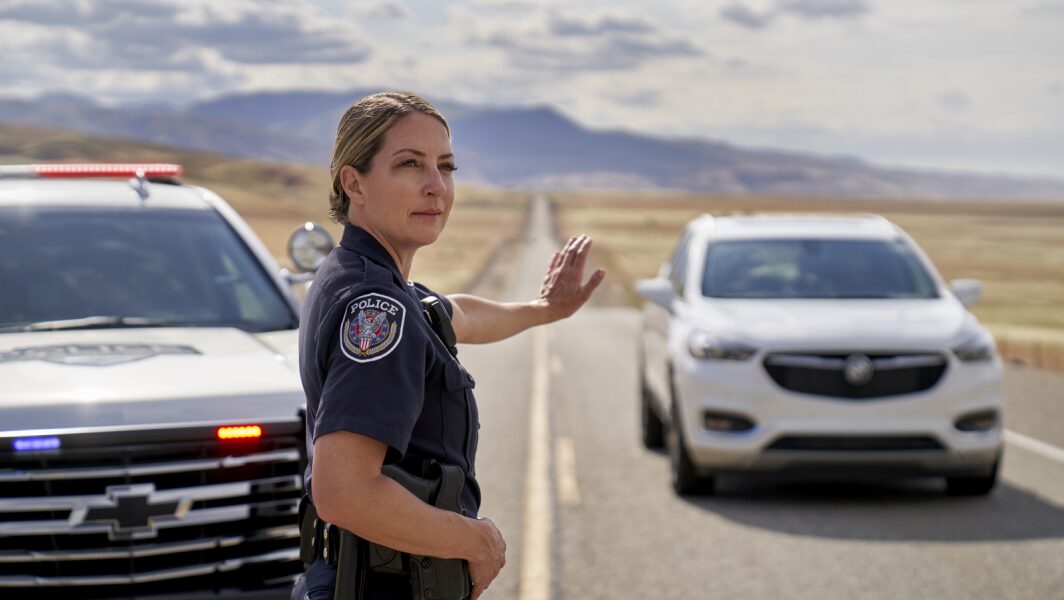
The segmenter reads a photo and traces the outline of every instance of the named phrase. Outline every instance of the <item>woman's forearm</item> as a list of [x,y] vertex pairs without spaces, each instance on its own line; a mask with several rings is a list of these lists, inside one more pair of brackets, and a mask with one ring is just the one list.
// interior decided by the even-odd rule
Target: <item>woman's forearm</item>
[[534,326],[550,323],[571,315],[586,302],[605,276],[605,270],[597,269],[585,284],[583,280],[583,273],[586,260],[591,247],[591,240],[586,236],[576,236],[569,239],[563,249],[554,253],[536,300],[523,303],[502,303],[466,294],[457,294],[448,296],[453,308],[452,321],[458,341],[462,343],[487,343],[502,340]]
[[366,436],[345,431],[338,431],[321,436],[314,442],[314,458],[312,462],[312,495],[319,518],[381,545],[407,553],[444,558],[460,558],[472,561],[480,560],[491,551],[491,544],[485,541],[485,528],[478,521],[426,504],[398,483],[380,472],[387,448],[384,443]]
[[321,518],[372,542],[403,552],[417,555],[470,560],[478,560],[483,549],[475,520],[426,504],[389,477],[381,475],[360,483],[357,493],[353,490],[347,501],[327,503],[325,507],[317,506]]
[[493,342],[508,338],[531,327],[548,323],[556,320],[545,303],[538,301],[518,303],[502,303],[466,294],[456,294],[448,296],[455,313],[452,318],[458,342],[479,344]]

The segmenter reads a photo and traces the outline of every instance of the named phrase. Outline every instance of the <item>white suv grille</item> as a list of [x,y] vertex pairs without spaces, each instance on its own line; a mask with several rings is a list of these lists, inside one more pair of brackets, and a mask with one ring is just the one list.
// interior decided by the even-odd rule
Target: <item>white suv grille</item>
[[[766,356],[763,362],[764,368],[775,383],[787,390],[800,393],[856,400],[886,397],[924,391],[934,386],[944,374],[948,364],[945,356],[935,353],[883,354],[879,353],[777,353]],[[858,361],[864,364],[865,377],[858,379],[847,376],[847,366]]]

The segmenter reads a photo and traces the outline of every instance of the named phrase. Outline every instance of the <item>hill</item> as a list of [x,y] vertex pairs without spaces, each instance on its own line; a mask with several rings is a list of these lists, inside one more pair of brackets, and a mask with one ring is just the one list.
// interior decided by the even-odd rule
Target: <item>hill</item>
[[[472,183],[521,188],[562,189],[594,188],[683,190],[695,193],[824,197],[1064,198],[1064,180],[883,168],[854,157],[837,157],[744,148],[723,142],[703,139],[669,139],[625,132],[588,129],[548,107],[503,108],[474,106],[444,100],[436,102],[451,123],[455,150],[461,164],[460,179]],[[370,90],[357,90],[343,93],[302,91],[230,95],[184,107],[105,107],[85,98],[70,95],[50,96],[32,101],[0,99],[0,121],[59,126],[241,156],[327,165],[338,119],[346,106]]]
[[[221,195],[252,227],[281,264],[291,266],[287,254],[287,240],[292,231],[304,222],[313,221],[324,224],[338,241],[341,227],[328,221],[327,191],[329,184],[329,170],[317,166],[236,157],[60,129],[0,124],[0,164],[47,162],[169,162],[184,165],[186,173],[182,181],[207,187]],[[419,252],[414,277],[442,293],[466,289],[477,281],[486,266],[520,231],[528,198],[526,194],[462,185],[456,191],[456,202],[446,231],[437,243]]]

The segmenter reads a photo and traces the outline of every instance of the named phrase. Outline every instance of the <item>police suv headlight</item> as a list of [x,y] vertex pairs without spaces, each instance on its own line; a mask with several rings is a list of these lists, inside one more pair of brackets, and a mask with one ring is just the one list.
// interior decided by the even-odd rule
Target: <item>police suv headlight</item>
[[700,330],[695,330],[688,336],[688,349],[691,355],[697,358],[702,359],[740,361],[747,360],[756,353],[757,349],[747,345],[722,339]]
[[957,358],[963,362],[971,362],[992,360],[995,354],[995,347],[993,338],[989,335],[984,333],[980,333],[969,338],[964,342],[958,345],[952,349]]

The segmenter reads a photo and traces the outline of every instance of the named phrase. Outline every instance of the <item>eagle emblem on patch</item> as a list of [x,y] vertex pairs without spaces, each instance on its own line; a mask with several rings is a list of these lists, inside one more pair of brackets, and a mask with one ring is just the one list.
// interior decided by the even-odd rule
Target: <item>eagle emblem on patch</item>
[[354,299],[346,307],[341,326],[341,348],[347,357],[357,362],[370,362],[384,357],[394,349],[401,339],[405,316],[405,308],[402,303],[386,295],[375,293],[368,293]]

